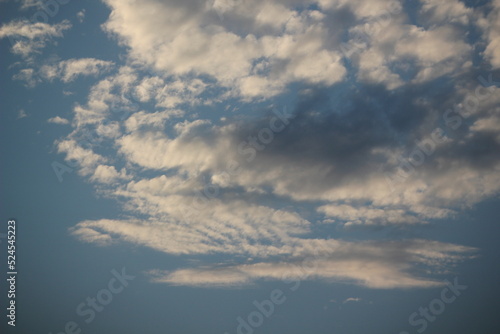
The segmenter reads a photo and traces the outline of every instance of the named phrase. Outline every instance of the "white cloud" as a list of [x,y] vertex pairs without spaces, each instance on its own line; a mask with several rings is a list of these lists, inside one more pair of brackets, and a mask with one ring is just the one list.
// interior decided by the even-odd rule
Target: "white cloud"
[[[84,241],[93,243],[125,241],[173,254],[200,254],[221,253],[249,255],[264,258],[280,255],[288,258],[287,262],[260,262],[252,264],[209,266],[171,271],[155,270],[151,272],[153,281],[176,285],[199,286],[238,286],[251,284],[259,280],[282,280],[286,281],[315,279],[358,284],[372,288],[408,288],[440,286],[440,282],[416,276],[410,273],[417,267],[426,266],[428,270],[440,272],[459,261],[467,258],[474,249],[450,244],[420,240],[409,240],[398,242],[361,243],[319,239],[304,239],[286,236],[288,229],[282,229],[282,236],[278,233],[267,235],[272,244],[258,244],[266,234],[262,229],[271,227],[265,218],[259,226],[244,225],[251,224],[261,215],[263,208],[256,209],[241,207],[235,211],[217,204],[218,208],[224,210],[225,221],[210,221],[200,224],[198,218],[180,224],[174,221],[173,215],[161,221],[124,221],[110,220],[88,221],[80,223],[71,230],[74,235]],[[248,209],[251,209],[253,219],[240,225],[232,219],[242,220]],[[270,224],[286,222],[286,215]]]
[[30,87],[31,88],[36,86],[41,80],[36,73],[34,69],[30,68],[20,69],[13,77],[14,80],[24,81],[26,87]]
[[88,242],[102,246],[110,245],[112,242],[112,238],[108,235],[100,233],[98,231],[91,229],[80,228],[78,229],[71,232],[71,233],[78,238],[83,241]]
[[[182,105],[194,106],[212,103],[209,99],[200,97],[205,91],[207,85],[201,79],[180,79],[173,77],[164,78],[157,76],[144,75],[139,69],[127,66],[123,66],[118,69],[117,73],[106,77],[92,87],[85,106],[77,106],[75,110],[78,125],[95,124],[102,121],[107,117],[113,117],[125,120],[130,116],[126,126],[136,129],[142,126],[159,126],[165,119],[183,116],[185,112],[178,107]],[[139,112],[144,108],[149,108],[153,104],[155,113]]]
[[134,200],[129,202],[129,210],[150,214],[156,210],[155,217],[147,221],[132,220],[128,221],[109,220],[87,221],[78,224],[75,229],[92,229],[120,240],[143,246],[149,247],[162,252],[174,254],[208,254],[215,253],[238,254],[249,254],[253,256],[266,257],[286,254],[290,254],[293,249],[287,244],[294,234],[301,234],[307,231],[308,223],[295,214],[260,206],[253,205],[239,201],[234,201],[223,203],[218,201],[200,209],[198,204],[193,197],[173,195],[167,196],[158,196],[122,191],[117,194],[126,197],[134,196]]
[[133,114],[126,120],[125,125],[128,132],[136,132],[137,130],[146,128],[150,130],[155,129],[162,130],[164,127],[167,120],[173,116],[179,116],[183,115],[183,110],[167,110],[162,112],[149,113],[142,111]]
[[24,109],[19,109],[17,115],[18,113],[17,118],[17,119],[21,119],[27,117],[28,117],[28,116]]
[[[220,287],[243,286],[251,284],[258,280],[280,280],[294,285],[301,281],[313,279],[318,279],[331,282],[354,283],[371,288],[382,289],[405,288],[420,288],[441,286],[442,282],[427,279],[409,274],[408,271],[415,265],[430,264],[429,259],[441,261],[448,256],[439,250],[433,254],[426,254],[421,258],[417,256],[418,250],[409,250],[402,244],[397,245],[397,252],[390,254],[395,250],[394,245],[379,243],[376,248],[371,246],[356,244],[345,244],[339,247],[340,255],[336,252],[315,255],[300,259],[295,259],[285,262],[263,262],[251,264],[233,265],[223,265],[190,269],[181,269],[173,271],[166,271],[156,270],[149,272],[154,282],[178,285],[209,287]],[[418,247],[431,247],[434,245],[424,243]],[[352,252],[356,255],[346,255],[347,250]],[[436,263],[430,267],[438,267]]]
[[440,24],[444,22],[453,23],[457,23],[465,25],[469,23],[470,19],[473,14],[473,8],[467,8],[465,4],[461,1],[457,0],[422,0],[421,14],[426,20],[428,24]]
[[367,42],[359,47],[359,58],[357,54],[350,58],[358,62],[360,71],[358,75],[360,80],[375,83],[381,83],[391,90],[402,86],[405,82],[401,75],[405,70],[414,68],[416,73],[412,80],[416,83],[423,83],[445,75],[457,75],[462,73],[464,66],[468,66],[472,47],[465,42],[463,38],[464,31],[446,24],[433,26],[427,29],[406,24],[398,17],[394,17],[388,20],[374,23],[383,26],[376,29],[366,29],[366,25],[360,25],[351,29],[352,36],[363,35]]
[[25,20],[23,21],[13,21],[5,24],[0,27],[0,38],[9,38],[12,45],[11,51],[28,59],[33,53],[39,53],[54,37],[63,37],[63,31],[69,29],[72,25],[67,21],[63,21],[60,23],[51,25],[49,24],[40,22],[34,23]]
[[[73,139],[67,139],[61,141],[57,143],[57,148],[59,153],[66,153],[66,159],[76,161],[80,169],[80,173],[83,175],[87,175],[91,174],[93,169],[100,163],[106,162],[108,160],[100,155],[93,152],[91,149],[82,147],[79,142]],[[84,141],[80,143],[86,143],[86,141]]]
[[49,118],[48,121],[49,123],[65,125],[70,123],[69,122],[67,119],[62,118],[59,116],[54,116],[56,117]]
[[41,5],[42,3],[42,1],[40,0],[20,0],[21,4],[21,9],[25,9],[33,7],[37,7]]
[[[192,173],[197,173],[205,170],[224,161],[224,149],[230,153],[230,145],[229,138],[217,138],[216,146],[217,150],[213,150],[208,143],[196,138],[193,139],[189,138],[189,129],[185,129],[176,139],[170,139],[160,132],[135,133],[121,137],[118,142],[120,148],[120,152],[126,156],[130,161],[144,167],[155,169],[166,169],[179,167]],[[207,126],[206,123],[196,121],[190,124],[193,127],[202,127]]]
[[74,80],[79,76],[88,76],[90,75],[95,76],[108,71],[114,66],[114,62],[101,60],[90,58],[81,58],[79,59],[72,59],[61,61],[55,65],[45,65],[40,68],[41,77],[42,76],[50,80],[55,78],[59,78],[66,83]]
[[338,9],[342,8],[347,7],[353,12],[358,19],[371,19],[389,15],[392,13],[399,13],[402,7],[400,2],[395,0],[385,1],[387,0],[319,0],[318,2],[323,8],[328,9]]
[[84,21],[85,17],[86,10],[84,9],[83,9],[76,14],[76,15],[80,23],[82,23]]
[[122,169],[119,173],[114,166],[100,165],[96,167],[96,168],[90,180],[105,184],[109,184],[117,181],[121,179],[128,179],[130,178],[127,174],[125,169]]
[[358,302],[362,300],[362,298],[356,297],[350,297],[346,299],[343,302],[344,304],[350,302]]

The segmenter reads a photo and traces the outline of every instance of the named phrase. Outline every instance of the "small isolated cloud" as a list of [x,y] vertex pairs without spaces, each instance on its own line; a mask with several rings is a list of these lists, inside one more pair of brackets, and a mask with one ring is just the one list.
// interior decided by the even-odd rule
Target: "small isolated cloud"
[[70,123],[69,122],[67,119],[62,118],[58,116],[48,119],[49,124],[50,123],[57,124],[65,125]]
[[358,302],[362,300],[361,298],[355,297],[350,297],[346,299],[343,302],[343,304],[350,302]]
[[[321,86],[330,86],[342,80],[346,73],[340,52],[327,48],[323,40],[328,34],[322,21],[324,16],[316,11],[305,11],[299,13],[276,1],[241,2],[241,6],[233,1],[214,1],[211,6],[205,2],[194,2],[190,5],[166,1],[149,1],[137,3],[114,0],[104,1],[112,10],[110,18],[103,26],[106,31],[117,36],[121,42],[130,48],[135,57],[158,70],[181,76],[194,72],[214,78],[219,85],[247,99],[273,96],[283,91],[287,84],[300,81]],[[248,22],[248,31],[242,36],[235,29],[224,26],[226,21],[217,19],[217,24],[222,25],[216,28],[211,20],[214,15],[214,9],[219,15]],[[212,34],[207,29],[207,25],[215,28]],[[155,13],[156,20],[151,20],[151,13]],[[169,20],[157,19],[168,16]],[[269,34],[261,34],[264,30]]]
[[18,112],[18,114],[17,119],[21,119],[26,117],[28,116],[24,109],[20,109]]
[[63,36],[63,31],[68,29],[72,26],[66,19],[60,23],[53,25],[41,22],[32,23],[26,20],[22,20],[20,21],[12,21],[1,26],[0,29],[0,39],[7,38],[10,40],[12,46],[11,50],[14,54],[18,54],[24,58],[29,59],[33,54],[38,53],[54,38]]
[[84,9],[83,9],[76,14],[78,15],[76,15],[80,23],[82,23],[84,21],[85,17],[86,10]]

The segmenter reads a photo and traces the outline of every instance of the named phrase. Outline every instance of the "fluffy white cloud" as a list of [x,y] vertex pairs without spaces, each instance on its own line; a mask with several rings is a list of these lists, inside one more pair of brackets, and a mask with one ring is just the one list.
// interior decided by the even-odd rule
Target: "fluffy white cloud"
[[61,141],[57,143],[58,152],[66,154],[66,159],[71,160],[76,162],[82,175],[88,175],[92,173],[94,168],[100,163],[106,162],[108,160],[106,158],[96,153],[94,153],[92,149],[82,147],[80,143],[87,143],[85,142],[78,142],[73,139],[67,139]]
[[[254,3],[244,2],[237,6],[230,6],[223,14],[251,21],[249,27],[253,30],[244,36],[238,34],[235,27],[220,20],[212,15],[212,10],[200,2],[180,3],[150,0],[142,2],[140,6],[135,2],[106,0],[113,12],[105,26],[108,31],[118,36],[121,41],[131,47],[131,57],[172,75],[186,75],[192,73],[212,76],[222,86],[226,88],[235,87],[234,93],[250,98],[262,96],[267,97],[281,92],[287,83],[298,81],[330,85],[341,80],[345,74],[340,55],[334,50],[328,50],[325,45],[327,35],[317,11],[305,11],[301,13],[285,9],[282,4],[262,1],[258,1]],[[272,27],[270,34],[263,34],[263,27]],[[155,19],[149,16],[150,11],[156,12]],[[273,76],[262,76],[270,71]],[[163,21],[161,17],[171,17]]]
[[56,117],[49,118],[47,121],[50,123],[64,125],[69,124],[69,121],[66,119],[62,118],[59,116],[54,116]]
[[359,72],[358,76],[361,80],[373,83],[382,83],[389,89],[395,89],[406,83],[402,76],[412,70],[416,73],[410,81],[417,83],[423,83],[445,75],[456,75],[463,72],[464,67],[470,66],[470,59],[472,47],[464,41],[463,31],[444,22],[440,25],[434,25],[427,29],[407,24],[399,17],[393,17],[383,21],[375,21],[373,29],[367,29],[365,24],[354,27],[350,31],[353,36],[364,36],[364,43],[358,46],[359,51],[352,58],[359,64]]
[[108,235],[99,232],[93,229],[81,228],[77,229],[75,229],[72,233],[73,235],[83,241],[88,242],[102,246],[109,245],[112,243],[112,238]]
[[463,2],[458,0],[422,0],[421,14],[428,24],[441,24],[442,22],[457,23],[465,25],[469,23],[470,19],[473,14],[473,8],[467,8]]

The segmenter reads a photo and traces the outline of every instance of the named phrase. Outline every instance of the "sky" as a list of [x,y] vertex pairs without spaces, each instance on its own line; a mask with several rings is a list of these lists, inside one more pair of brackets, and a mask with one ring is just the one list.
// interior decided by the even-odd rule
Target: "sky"
[[[0,155],[0,220],[2,333],[105,333],[322,334],[499,333],[500,284],[499,247],[500,179],[500,0],[98,0],[0,0]],[[16,258],[15,297],[7,297],[12,287],[7,273],[8,221],[16,221]],[[6,308],[15,300],[15,327]]]

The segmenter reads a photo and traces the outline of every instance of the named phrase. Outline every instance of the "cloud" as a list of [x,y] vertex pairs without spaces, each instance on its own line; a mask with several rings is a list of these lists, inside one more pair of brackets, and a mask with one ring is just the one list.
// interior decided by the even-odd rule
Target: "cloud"
[[[294,213],[236,200],[228,201],[218,201],[203,204],[196,196],[176,195],[177,192],[190,192],[189,186],[180,182],[155,185],[142,181],[138,183],[131,181],[125,189],[116,191],[116,195],[129,199],[127,205],[129,210],[147,215],[156,214],[147,221],[133,220],[124,221],[114,220],[85,221],[75,227],[94,230],[111,235],[118,239],[152,248],[166,253],[179,254],[208,254],[212,253],[243,254],[265,257],[289,253],[293,250],[288,246],[294,236],[303,234],[309,230],[310,223]],[[164,177],[159,181],[168,182]]]
[[92,58],[81,58],[77,59],[72,59],[61,61],[55,65],[45,65],[40,68],[40,75],[49,80],[56,78],[60,78],[60,80],[66,83],[73,81],[79,76],[96,76],[102,73],[108,72],[114,65],[114,63],[110,61],[99,60]]
[[66,119],[62,118],[58,116],[54,116],[56,117],[49,118],[48,121],[50,123],[56,124],[65,125],[69,124],[69,121]]
[[[230,20],[221,21],[212,10],[200,2],[181,3],[150,0],[144,2],[139,6],[133,3],[111,0],[107,0],[113,14],[105,25],[106,30],[131,48],[131,57],[158,70],[165,71],[173,75],[182,76],[192,73],[213,77],[218,84],[236,94],[249,98],[273,96],[282,91],[288,82],[305,81],[315,84],[330,85],[341,80],[346,72],[339,53],[324,46],[325,31],[321,21],[323,17],[318,11],[304,11],[300,13],[289,10],[280,3],[257,1],[251,4],[246,2],[224,14],[243,20],[249,29],[245,36],[241,36],[235,31],[237,26],[230,24]],[[157,14],[153,19],[149,14],[152,10]],[[172,20],[162,20],[168,15]]]
[[84,21],[85,17],[86,10],[84,9],[83,9],[76,14],[76,15],[80,23],[82,23]]
[[[111,13],[103,28],[125,48],[126,63],[109,74],[93,58],[46,68],[46,76],[70,81],[84,73],[107,75],[92,85],[86,101],[74,106],[73,131],[57,143],[58,152],[79,163],[79,171],[102,195],[120,202],[128,218],[85,220],[72,227],[71,234],[85,242],[109,245],[120,242],[147,247],[163,253],[189,256],[218,255],[229,260],[204,266],[165,270],[157,265],[151,273],[154,281],[187,286],[246,286],[262,280],[281,280],[288,272],[293,278],[352,283],[372,288],[421,288],[441,285],[435,277],[472,256],[473,248],[430,240],[387,240],[376,242],[363,238],[346,241],[321,238],[317,235],[340,226],[408,228],[441,220],[452,221],[460,212],[500,193],[500,150],[498,112],[500,89],[495,76],[478,80],[483,73],[471,60],[482,56],[465,33],[470,25],[480,25],[486,36],[491,24],[476,9],[465,7],[460,1],[445,1],[443,10],[433,1],[425,1],[416,14],[420,23],[417,27],[399,2],[322,0],[308,9],[300,9],[299,2],[275,1],[238,2],[238,6],[192,1],[170,1],[148,0],[141,3],[107,0]],[[296,271],[307,257],[314,257],[315,271]],[[342,51],[342,42],[356,46],[350,54]],[[240,259],[252,257],[248,264]]]
[[28,115],[25,111],[24,109],[19,109],[18,112],[17,119],[21,119],[27,117],[28,117]]
[[57,142],[57,148],[59,153],[65,153],[67,160],[75,161],[79,168],[80,173],[83,175],[88,175],[94,172],[98,165],[107,161],[107,159],[101,155],[93,152],[94,151],[88,148],[84,148],[82,144],[88,142],[86,141],[77,142],[75,139],[67,139]]
[[350,302],[358,302],[362,300],[362,298],[354,297],[350,297],[346,299],[343,302],[344,304]]
[[25,82],[25,86],[30,88],[35,87],[38,83],[42,82],[41,81],[35,70],[32,68],[26,68],[21,70],[13,76],[14,81],[15,80],[23,81]]
[[421,223],[421,220],[417,217],[408,214],[406,209],[389,209],[386,207],[382,209],[370,207],[371,206],[358,207],[346,205],[326,205],[318,208],[319,212],[324,213],[326,217],[332,217],[341,220],[346,221],[347,224],[363,224],[367,225],[374,224],[378,225],[393,224],[412,224]]
[[91,229],[86,229],[82,228],[72,232],[73,235],[86,242],[90,242],[94,244],[96,244],[100,246],[110,245],[112,243],[112,239],[109,235],[103,234]]
[[60,23],[51,25],[46,23],[40,22],[32,23],[26,20],[22,20],[20,21],[14,21],[4,24],[0,28],[0,38],[9,38],[12,46],[10,51],[27,59],[29,59],[33,54],[38,53],[54,38],[63,36],[63,31],[69,29],[72,25],[67,21],[63,21]]
[[[295,259],[284,262],[266,262],[238,265],[221,265],[217,267],[203,267],[191,269],[180,269],[171,272],[167,271],[155,270],[148,272],[153,282],[200,287],[222,287],[243,286],[251,284],[259,280],[281,280],[287,283],[296,283],[304,280],[317,279],[329,282],[352,283],[371,288],[382,289],[405,288],[420,288],[441,286],[442,282],[430,280],[407,273],[412,266],[410,262],[414,261],[420,264],[429,263],[435,260],[446,258],[445,254],[440,251],[423,255],[420,250],[412,247],[448,248],[468,252],[466,248],[422,242],[418,246],[412,241],[407,241],[411,246],[406,248],[404,244],[377,243],[376,245],[342,243],[337,245],[334,251],[328,250],[305,259]],[[417,253],[424,256],[418,259]],[[348,250],[354,252],[350,256]]]
[[495,0],[491,3],[493,8],[487,18],[486,28],[485,26],[486,33],[485,33],[488,44],[484,52],[486,56],[490,61],[491,64],[494,69],[500,69],[500,4],[500,0]]
[[[488,164],[481,166],[482,156],[475,155],[474,163],[456,164],[469,154],[467,147],[474,137],[462,136],[462,145],[453,148],[452,136],[434,145],[428,161],[391,190],[383,170],[396,172],[401,161],[396,157],[417,148],[440,123],[431,110],[447,104],[441,99],[427,98],[424,102],[418,89],[411,87],[396,95],[366,86],[362,92],[348,88],[341,95],[350,101],[339,114],[322,90],[302,96],[291,117],[266,145],[258,139],[262,129],[268,129],[284,112],[270,112],[259,118],[251,120],[226,119],[221,125],[206,119],[186,120],[184,113],[143,110],[140,99],[135,100],[135,111],[123,120],[101,123],[107,117],[114,117],[108,108],[117,97],[109,87],[126,87],[140,81],[131,71],[102,80],[91,90],[86,111],[92,116],[79,126],[102,139],[98,144],[115,147],[117,156],[123,157],[127,163],[123,168],[110,161],[103,166],[104,157],[76,145],[77,137],[61,146],[60,151],[68,153],[68,158],[82,161],[82,173],[93,183],[107,185],[101,190],[108,196],[119,199],[130,214],[147,218],[126,220],[106,219],[78,223],[73,231],[81,231],[83,241],[92,240],[85,237],[92,230],[113,240],[144,246],[166,253],[190,255],[217,254],[249,256],[259,259],[256,265],[225,266],[223,271],[209,267],[169,271],[156,280],[172,284],[200,286],[247,285],[262,279],[281,279],[278,274],[312,253],[318,246],[308,240],[309,234],[317,228],[295,208],[308,202],[322,218],[332,218],[345,224],[393,226],[425,223],[435,219],[452,218],[464,205],[471,205],[498,192],[498,163],[493,140]],[[471,250],[465,247],[426,241],[410,240],[405,243],[379,243],[376,247],[359,242],[328,241],[337,253],[321,259],[321,271],[307,278],[331,281],[346,281],[374,288],[409,287],[430,287],[440,283],[415,273],[421,265],[431,266],[433,272],[443,272],[450,263],[466,259]],[[465,81],[459,81],[451,89],[450,101],[467,98],[467,89],[459,88]],[[477,115],[487,115],[493,100],[483,100]],[[402,119],[398,111],[403,104],[410,113]],[[277,200],[287,203],[287,210],[275,208]],[[76,117],[81,117],[82,107],[75,107]],[[351,93],[365,98],[350,99]],[[110,131],[99,130],[102,126],[111,127]],[[366,276],[366,265],[373,270]],[[288,261],[272,262],[277,257]],[[257,141],[250,145],[252,135]]]
[[38,7],[43,3],[39,0],[18,0],[18,2],[21,2],[21,9],[27,9],[33,7]]
[[447,0],[443,1],[433,0],[422,0],[421,16],[428,25],[439,24],[443,22],[452,23],[456,23],[464,25],[467,25],[473,15],[473,9],[467,7],[462,1],[456,0]]
[[[383,84],[389,89],[395,89],[402,86],[406,81],[417,82],[427,82],[441,76],[461,73],[464,66],[469,66],[472,47],[462,38],[466,28],[459,28],[452,26],[447,22],[440,21],[441,24],[431,26],[427,29],[407,24],[397,15],[381,22],[375,21],[373,29],[367,29],[365,25],[359,25],[351,28],[350,33],[354,36],[364,35],[365,42],[359,46],[359,52],[352,56],[353,61],[358,64],[359,68],[358,78],[363,81]],[[409,77],[405,81],[404,77]]]
[[143,111],[138,112],[133,114],[126,120],[125,124],[127,131],[131,133],[143,128],[152,129],[163,129],[165,126],[165,122],[170,118],[174,116],[179,116],[185,113],[181,110],[167,110],[159,112],[151,113],[147,113]]
[[116,181],[120,179],[127,179],[131,178],[127,175],[125,170],[123,168],[119,173],[114,166],[99,165],[95,170],[93,176],[89,179],[92,181],[96,181],[105,184],[109,184]]

